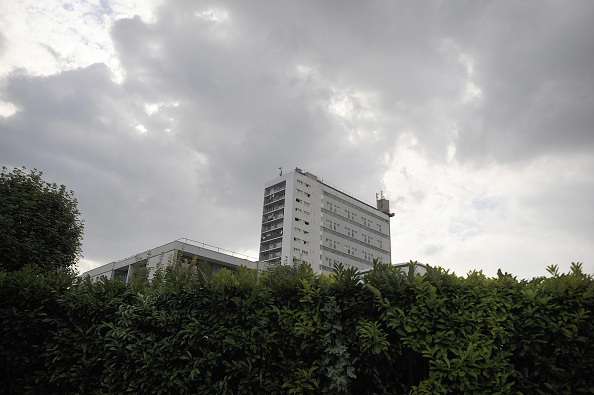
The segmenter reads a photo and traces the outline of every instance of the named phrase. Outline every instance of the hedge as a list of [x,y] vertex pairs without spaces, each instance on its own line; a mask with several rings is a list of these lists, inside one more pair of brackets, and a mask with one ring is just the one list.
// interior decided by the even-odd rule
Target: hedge
[[465,394],[480,393],[503,394],[594,394],[594,285],[592,276],[582,273],[581,264],[572,264],[571,273],[560,275],[556,267],[548,268],[552,276],[523,281],[501,271],[495,279],[474,271],[462,278],[439,268],[429,268],[423,276],[404,273],[387,264],[375,264],[372,272],[361,277],[354,269],[339,269],[332,276],[316,275],[307,265],[281,266],[262,273],[243,268],[236,274],[223,270],[213,275],[206,264],[176,263],[159,272],[151,282],[138,279],[128,284],[105,279],[96,283],[63,272],[41,273],[30,266],[13,273],[0,272],[0,393],[31,393],[280,394]]

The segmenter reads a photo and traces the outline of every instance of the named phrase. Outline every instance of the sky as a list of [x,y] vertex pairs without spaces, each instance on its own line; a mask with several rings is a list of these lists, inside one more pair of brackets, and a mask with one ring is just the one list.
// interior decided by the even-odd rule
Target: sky
[[523,279],[544,275],[551,264],[568,273],[571,262],[582,262],[585,272],[594,273],[594,23],[594,1],[521,1],[260,1],[131,0],[69,1],[7,0],[0,2],[0,165],[43,170],[45,180],[72,188],[85,223],[81,272],[185,237],[253,257],[258,255],[264,183],[278,176],[279,166],[288,171],[298,167],[370,202],[381,190],[390,201],[392,262],[420,261],[464,276],[473,269],[495,277],[498,269]]

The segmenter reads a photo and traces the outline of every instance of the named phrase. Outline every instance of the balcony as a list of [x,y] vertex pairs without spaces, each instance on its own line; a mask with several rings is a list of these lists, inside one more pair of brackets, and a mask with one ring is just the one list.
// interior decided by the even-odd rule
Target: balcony
[[262,253],[274,250],[279,249],[282,247],[282,242],[273,242],[271,243],[263,243],[261,246],[261,253]]
[[267,261],[275,259],[280,259],[281,255],[281,251],[278,251],[274,252],[260,253],[260,261]]
[[284,218],[284,214],[280,213],[282,214],[274,215],[273,214],[265,215],[263,217],[263,222],[261,223],[265,224],[276,221],[281,220]]
[[284,182],[280,183],[282,184],[277,184],[265,190],[265,197],[268,196],[277,192],[284,191],[286,188],[286,183]]
[[266,234],[262,236],[262,241],[268,241],[276,239],[279,239],[283,237],[283,233],[282,229],[279,231],[273,232]]
[[264,198],[264,206],[283,200],[284,200],[285,196],[285,194],[284,192],[280,194],[275,194]]
[[267,207],[264,208],[264,214],[266,214],[275,211],[280,210],[285,208],[284,204],[280,204],[278,205]]

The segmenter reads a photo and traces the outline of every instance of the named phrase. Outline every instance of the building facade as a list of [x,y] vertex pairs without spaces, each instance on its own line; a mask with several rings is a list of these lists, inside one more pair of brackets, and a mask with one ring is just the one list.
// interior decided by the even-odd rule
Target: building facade
[[149,270],[149,279],[153,275],[158,264],[166,265],[176,257],[190,261],[195,258],[198,262],[207,262],[211,267],[214,273],[223,268],[233,271],[237,271],[237,268],[242,265],[252,269],[259,269],[259,263],[253,258],[217,247],[195,241],[188,239],[179,239],[174,241],[133,256],[103,265],[82,274],[82,276],[89,276],[94,283],[102,277],[110,279],[115,279],[127,282],[131,279],[138,267],[146,265]]
[[296,261],[309,263],[316,272],[330,274],[336,265],[341,263],[346,267],[355,267],[361,270],[371,268],[374,258],[386,263],[391,262],[390,223],[389,201],[382,196],[376,196],[376,207],[369,204],[324,182],[316,176],[297,168],[265,184],[259,259],[262,263],[270,263],[274,262],[289,263]]

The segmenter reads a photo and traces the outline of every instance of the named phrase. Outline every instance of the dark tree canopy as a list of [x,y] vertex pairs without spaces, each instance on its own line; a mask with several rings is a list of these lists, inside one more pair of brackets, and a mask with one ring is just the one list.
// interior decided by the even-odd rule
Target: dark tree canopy
[[72,191],[67,191],[65,186],[49,183],[42,180],[42,172],[35,169],[27,173],[26,168],[15,168],[10,172],[3,165],[0,177],[0,269],[7,271],[15,271],[28,264],[33,264],[44,270],[54,270],[60,268],[73,269],[81,255],[82,238],[84,226],[77,208],[77,202]]

